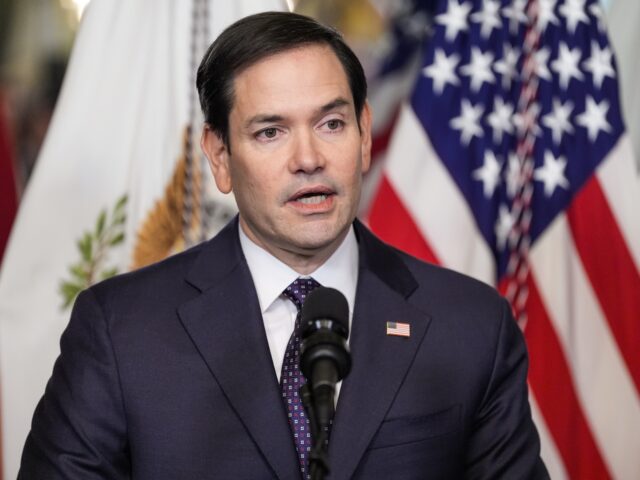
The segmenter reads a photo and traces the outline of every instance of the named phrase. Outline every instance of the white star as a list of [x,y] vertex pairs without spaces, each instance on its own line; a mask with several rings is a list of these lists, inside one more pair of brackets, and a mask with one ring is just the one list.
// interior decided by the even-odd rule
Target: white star
[[579,22],[588,23],[588,17],[585,12],[585,0],[567,0],[564,4],[559,7],[559,11],[566,19],[568,29],[573,36]]
[[497,245],[499,250],[503,250],[506,244],[507,239],[515,223],[515,220],[512,216],[506,204],[501,204],[499,207],[498,218],[496,222],[495,229],[497,240]]
[[612,129],[611,125],[607,122],[606,117],[609,107],[609,103],[606,99],[597,104],[591,95],[586,98],[586,108],[584,112],[576,117],[576,122],[587,129],[589,138],[591,142],[595,142],[600,130],[611,133]]
[[552,77],[547,65],[549,59],[550,53],[549,48],[545,47],[535,52],[534,56],[535,70],[537,76],[548,81],[552,81]]
[[552,137],[555,144],[559,145],[561,141],[563,133],[573,133],[574,131],[573,127],[569,119],[570,115],[573,110],[573,105],[571,101],[567,101],[564,105],[555,97],[553,100],[553,110],[542,118],[542,123],[552,131]]
[[492,150],[486,150],[484,156],[484,162],[483,166],[473,171],[472,175],[475,180],[479,180],[483,182],[483,192],[485,197],[491,198],[497,186],[500,182],[500,174],[501,166]]
[[558,58],[554,60],[551,64],[552,69],[559,75],[559,82],[561,87],[566,90],[572,77],[582,81],[584,77],[578,66],[580,60],[581,50],[577,47],[571,51],[565,42],[561,42],[559,46]]
[[504,103],[503,99],[499,97],[495,97],[494,102],[494,108],[487,118],[487,123],[493,128],[493,139],[496,144],[501,143],[504,132],[512,134],[514,130],[512,118],[514,113],[514,109],[512,105]]
[[558,186],[565,189],[569,189],[569,183],[564,174],[567,162],[562,156],[556,159],[550,151],[545,151],[544,160],[544,165],[534,170],[534,179],[544,183],[544,190],[545,196],[550,197]]
[[436,16],[435,21],[437,23],[446,26],[445,36],[446,40],[450,42],[456,39],[459,32],[468,30],[468,24],[467,17],[473,6],[464,2],[460,3],[456,0],[449,0],[447,10],[446,12]]
[[516,153],[512,151],[509,155],[507,167],[506,177],[507,193],[510,198],[514,198],[520,185],[521,170],[520,161]]
[[538,5],[538,9],[537,24],[538,30],[542,33],[544,32],[549,24],[553,24],[559,27],[559,21],[557,17],[554,12],[554,8],[556,4],[556,0],[539,0]]
[[494,70],[501,75],[503,88],[507,90],[510,89],[512,80],[516,74],[516,68],[519,57],[519,51],[506,42],[503,49],[503,56],[494,63]]
[[433,88],[436,93],[441,94],[443,91],[447,83],[454,85],[459,85],[459,80],[455,72],[456,67],[460,59],[459,54],[452,54],[448,58],[442,49],[436,49],[434,56],[433,63],[423,69],[423,74],[433,79]]
[[474,13],[470,17],[472,21],[481,24],[481,36],[484,38],[489,38],[493,29],[501,27],[502,23],[499,16],[500,3],[496,0],[484,0],[482,11]]
[[461,104],[461,111],[460,115],[450,121],[450,126],[453,128],[461,131],[461,142],[467,147],[474,136],[481,137],[483,134],[483,128],[478,124],[484,110],[481,104],[475,106],[471,104],[469,100],[463,97]]
[[513,122],[515,125],[520,136],[524,136],[528,129],[534,136],[541,136],[542,131],[538,123],[538,118],[540,111],[540,107],[538,103],[533,103],[528,110],[522,113],[516,113],[513,117]]
[[589,7],[589,11],[597,21],[598,29],[601,33],[605,33],[606,29],[604,19],[604,13],[602,7],[599,2],[593,2]]
[[490,51],[483,53],[478,47],[472,47],[470,63],[461,67],[460,70],[463,75],[466,75],[471,77],[470,83],[472,91],[478,92],[484,82],[489,83],[494,83],[495,79],[495,76],[491,70],[494,56]]
[[583,67],[587,70],[591,72],[595,86],[600,89],[603,81],[605,77],[615,78],[615,72],[612,65],[612,51],[607,47],[601,49],[597,41],[593,40],[591,48],[591,56],[583,62]]
[[510,32],[513,34],[517,34],[520,22],[525,24],[528,22],[528,18],[525,12],[526,4],[527,0],[513,0],[511,6],[507,6],[503,8],[503,13],[504,17],[510,20],[509,24]]

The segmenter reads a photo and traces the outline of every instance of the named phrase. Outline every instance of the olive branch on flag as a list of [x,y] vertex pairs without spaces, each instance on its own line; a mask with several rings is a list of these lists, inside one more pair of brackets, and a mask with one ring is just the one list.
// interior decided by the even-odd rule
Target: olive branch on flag
[[116,203],[109,216],[105,208],[99,214],[93,231],[87,231],[77,240],[77,246],[81,259],[69,267],[70,279],[61,280],[59,291],[63,298],[62,308],[65,309],[71,306],[78,294],[98,281],[112,277],[119,273],[118,268],[105,266],[109,252],[112,248],[122,244],[125,238],[124,227],[126,216],[125,208],[127,201],[127,196],[123,195]]

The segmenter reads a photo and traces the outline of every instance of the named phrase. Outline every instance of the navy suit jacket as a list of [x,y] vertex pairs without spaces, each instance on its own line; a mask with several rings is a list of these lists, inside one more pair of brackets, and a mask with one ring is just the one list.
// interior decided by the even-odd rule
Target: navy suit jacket
[[[77,299],[69,324],[61,339],[61,354],[36,412],[23,454],[19,479],[240,479],[300,479],[297,457],[267,342],[257,296],[237,235],[237,218],[212,240],[153,266],[105,281],[83,292]],[[353,359],[352,371],[342,386],[330,440],[331,479],[363,479],[548,478],[539,455],[539,440],[531,418],[526,385],[527,357],[524,341],[505,301],[490,287],[462,275],[418,261],[385,245],[356,221],[360,266],[350,345]],[[410,323],[410,338],[387,336],[386,321]]]

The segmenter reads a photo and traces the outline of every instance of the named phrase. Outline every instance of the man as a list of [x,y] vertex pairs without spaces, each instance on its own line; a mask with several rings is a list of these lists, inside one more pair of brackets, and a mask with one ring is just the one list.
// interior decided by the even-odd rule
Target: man
[[[151,267],[104,282],[80,294],[61,342],[61,355],[36,413],[23,455],[20,478],[147,479],[272,478],[292,479],[308,473],[305,415],[296,409],[296,390],[285,387],[298,376],[296,317],[302,300],[293,293],[322,284],[344,292],[351,310],[352,371],[340,390],[329,442],[330,478],[547,478],[527,400],[525,344],[506,303],[492,289],[471,279],[420,262],[381,243],[355,219],[363,172],[369,167],[371,113],[366,101],[366,84],[360,64],[337,33],[303,16],[284,13],[268,13],[247,17],[228,28],[211,46],[199,68],[197,83],[206,123],[201,143],[221,192],[234,192],[240,215],[212,240]],[[410,324],[408,336],[387,335],[387,321]]]

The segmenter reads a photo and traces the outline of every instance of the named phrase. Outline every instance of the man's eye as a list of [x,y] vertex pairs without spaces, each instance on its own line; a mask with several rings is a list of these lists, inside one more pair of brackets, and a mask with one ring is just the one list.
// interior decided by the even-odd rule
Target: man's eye
[[274,127],[270,127],[262,130],[257,133],[256,136],[259,139],[273,139],[277,137],[278,133],[278,129]]
[[277,133],[277,129],[273,128],[269,128],[264,130],[263,129],[263,133],[266,138],[273,138],[275,137]]
[[331,119],[324,122],[324,123],[321,128],[326,131],[332,132],[336,132],[341,130],[343,129],[345,124],[343,120],[337,119]]

